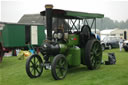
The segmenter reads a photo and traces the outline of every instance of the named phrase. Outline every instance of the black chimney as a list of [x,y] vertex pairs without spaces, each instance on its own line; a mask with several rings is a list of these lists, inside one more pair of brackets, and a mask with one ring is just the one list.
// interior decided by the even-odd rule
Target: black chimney
[[45,5],[46,10],[45,14],[46,18],[46,22],[47,34],[47,38],[48,40],[52,40],[52,11],[53,5]]

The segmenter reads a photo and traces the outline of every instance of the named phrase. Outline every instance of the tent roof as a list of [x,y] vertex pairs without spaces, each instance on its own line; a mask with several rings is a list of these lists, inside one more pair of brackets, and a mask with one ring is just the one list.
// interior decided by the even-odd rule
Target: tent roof
[[104,30],[103,30],[99,33],[104,34],[109,34],[113,31],[117,29],[106,29]]

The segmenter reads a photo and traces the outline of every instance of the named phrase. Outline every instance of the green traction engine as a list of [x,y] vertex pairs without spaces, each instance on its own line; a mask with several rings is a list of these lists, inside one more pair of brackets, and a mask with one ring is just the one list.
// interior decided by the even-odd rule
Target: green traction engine
[[[71,11],[57,9],[53,9],[53,6],[51,5],[47,5],[45,6],[46,10],[41,12],[41,15],[46,17],[47,39],[45,40],[40,48],[40,51],[43,56],[43,59],[37,54],[32,55],[27,61],[26,64],[26,71],[29,77],[31,78],[35,78],[39,77],[42,73],[44,68],[47,70],[51,70],[51,73],[54,79],[57,80],[63,79],[66,76],[68,69],[72,68],[70,67],[80,66],[80,64],[87,65],[87,66],[89,70],[93,70],[99,68],[101,63],[102,57],[102,51],[101,46],[99,40],[96,39],[95,34],[91,32],[91,28],[96,28],[96,18],[102,18],[105,16],[102,14],[87,13]],[[90,20],[90,18],[92,22],[93,23],[89,24],[88,20]]]

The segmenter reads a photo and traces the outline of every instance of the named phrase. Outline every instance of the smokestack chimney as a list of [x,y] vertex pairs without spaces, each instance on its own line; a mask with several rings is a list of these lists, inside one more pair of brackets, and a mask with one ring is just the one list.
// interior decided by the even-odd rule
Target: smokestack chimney
[[47,34],[47,38],[48,40],[52,40],[52,11],[53,5],[45,5],[46,10],[45,14],[46,18],[46,22]]

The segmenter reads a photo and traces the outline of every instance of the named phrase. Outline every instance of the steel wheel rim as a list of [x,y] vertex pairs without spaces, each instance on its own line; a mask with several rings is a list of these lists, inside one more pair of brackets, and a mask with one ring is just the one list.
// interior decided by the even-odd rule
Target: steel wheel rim
[[56,66],[56,73],[59,78],[61,78],[65,77],[65,76],[67,72],[67,64],[65,59],[64,58],[60,58],[57,63]]
[[39,76],[41,73],[42,67],[41,66],[41,62],[35,55],[31,60],[29,65],[31,74],[34,76]]
[[101,63],[102,52],[101,45],[97,42],[95,42],[92,47],[90,57],[90,59],[92,67],[96,68],[99,67],[99,66]]

